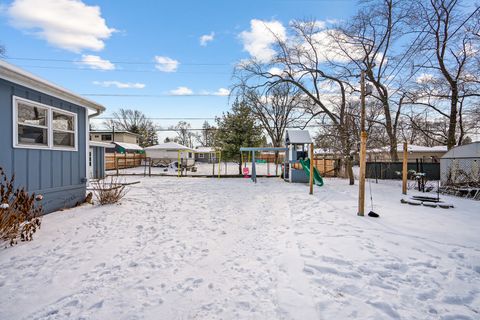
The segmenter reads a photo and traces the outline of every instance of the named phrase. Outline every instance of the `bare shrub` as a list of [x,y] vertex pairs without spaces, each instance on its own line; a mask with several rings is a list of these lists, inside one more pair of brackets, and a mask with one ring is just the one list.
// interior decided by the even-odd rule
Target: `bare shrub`
[[100,204],[103,205],[116,203],[122,199],[126,195],[128,191],[125,186],[118,177],[111,176],[110,179],[107,178],[92,182],[93,191]]
[[18,243],[18,240],[25,241],[29,241],[33,240],[33,234],[40,228],[41,222],[42,206],[35,203],[42,200],[43,196],[33,194],[29,195],[24,188],[14,188],[14,175],[9,179],[1,166],[0,168],[0,241],[7,242],[12,246]]

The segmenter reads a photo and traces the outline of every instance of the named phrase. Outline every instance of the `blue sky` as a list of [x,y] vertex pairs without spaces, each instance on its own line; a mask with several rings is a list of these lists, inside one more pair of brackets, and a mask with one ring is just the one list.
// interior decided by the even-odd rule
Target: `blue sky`
[[[7,49],[7,61],[80,94],[179,95],[156,97],[108,97],[90,96],[89,98],[105,105],[107,109],[105,116],[122,107],[137,109],[154,118],[184,118],[199,117],[212,118],[229,109],[229,102],[225,92],[231,85],[231,76],[234,63],[262,49],[262,35],[252,29],[252,21],[274,23],[286,26],[292,19],[343,20],[355,13],[357,1],[351,0],[324,1],[262,0],[228,1],[224,0],[186,1],[128,1],[19,0],[0,2],[0,41]],[[157,120],[157,124],[166,127],[177,121]],[[52,59],[65,61],[19,60],[14,58]],[[190,121],[195,128],[203,121]],[[166,64],[156,64],[156,56],[160,62],[171,61]],[[192,93],[206,96],[185,96]],[[250,53],[246,50],[250,40]],[[202,35],[206,41],[201,45]],[[78,63],[84,59],[87,63]]]

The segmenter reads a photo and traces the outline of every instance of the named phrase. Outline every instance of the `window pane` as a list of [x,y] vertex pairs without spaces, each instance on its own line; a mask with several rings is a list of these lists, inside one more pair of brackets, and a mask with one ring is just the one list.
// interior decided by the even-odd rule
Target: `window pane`
[[74,130],[74,126],[73,121],[74,123],[74,117],[72,116],[66,115],[61,113],[53,112],[53,129],[60,130],[67,130],[72,131]]
[[75,146],[74,139],[74,135],[73,133],[63,132],[54,131],[53,134],[54,146],[74,147]]
[[25,125],[18,125],[18,144],[37,145],[43,145],[48,146],[47,130],[45,129],[27,126]]
[[47,114],[48,114],[47,110],[42,108],[36,107],[19,102],[18,105],[18,122],[21,123],[37,125],[42,126],[47,126]]

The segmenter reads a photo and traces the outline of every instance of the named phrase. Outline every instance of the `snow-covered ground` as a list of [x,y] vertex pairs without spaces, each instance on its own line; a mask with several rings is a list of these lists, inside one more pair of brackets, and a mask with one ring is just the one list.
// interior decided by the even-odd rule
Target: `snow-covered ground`
[[142,182],[132,186],[126,198],[118,206],[86,206],[47,215],[34,241],[0,251],[0,319],[396,319],[480,319],[480,201],[448,198],[457,207],[446,210],[400,204],[400,185],[396,182],[372,184],[375,208],[382,218],[357,217],[357,186],[348,186],[345,180],[327,179],[324,187],[316,188],[313,196],[309,195],[307,185],[285,183],[279,179],[260,179],[256,185],[248,179],[223,179],[156,177],[128,177]]

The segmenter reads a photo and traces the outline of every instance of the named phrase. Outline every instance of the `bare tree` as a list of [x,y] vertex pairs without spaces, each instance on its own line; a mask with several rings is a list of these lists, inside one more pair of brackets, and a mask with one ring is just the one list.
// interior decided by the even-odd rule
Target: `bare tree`
[[[352,146],[349,142],[350,133],[346,124],[347,117],[346,110],[347,91],[344,81],[324,65],[325,60],[322,54],[323,44],[317,36],[320,31],[318,24],[314,21],[295,21],[290,24],[292,36],[291,42],[276,36],[276,54],[270,63],[265,64],[253,59],[246,63],[241,63],[236,70],[236,75],[254,89],[262,87],[272,88],[282,84],[288,84],[298,89],[307,103],[304,107],[306,112],[310,114],[310,119],[325,116],[338,134],[337,138],[340,142],[342,154],[346,172],[350,180],[350,184],[354,183],[351,154]],[[310,120],[307,120],[304,125],[308,124]]]
[[215,126],[210,125],[208,121],[205,121],[202,126],[202,128],[201,132],[194,136],[199,144],[203,147],[213,147],[215,142],[215,138],[216,128]]
[[147,119],[145,115],[141,111],[129,109],[120,109],[119,111],[112,114],[112,119],[108,120],[104,122],[105,126],[111,130],[122,130],[132,132],[140,135],[139,144],[143,147],[151,146],[158,143],[158,139],[155,126],[151,120]]
[[468,113],[474,104],[473,100],[478,100],[480,96],[480,77],[478,72],[479,60],[478,36],[480,28],[480,7],[468,15],[465,11],[460,0],[426,0],[415,2],[418,14],[415,18],[418,23],[425,23],[426,29],[425,36],[428,41],[423,47],[423,52],[428,58],[425,62],[417,67],[425,72],[417,83],[415,90],[409,97],[412,104],[429,108],[437,112],[440,116],[448,121],[448,130],[444,141],[450,149],[457,144],[461,144],[468,130],[468,121],[464,121],[464,114]]
[[[273,147],[280,147],[284,145],[283,143],[286,129],[300,124],[305,113],[303,106],[304,100],[300,91],[297,87],[287,83],[281,83],[274,86],[268,86],[265,88],[260,88],[252,89],[243,87],[240,93],[244,95],[244,100],[247,106],[251,108],[253,114],[260,123],[267,134],[270,138]],[[275,154],[275,164],[278,164],[278,150]],[[278,171],[278,166],[275,170]]]
[[192,148],[193,148],[193,142],[195,138],[195,134],[192,132],[190,123],[189,123],[185,121],[180,121],[172,128],[176,133],[177,135],[174,140],[178,143],[187,147]]
[[[398,127],[404,99],[401,89],[402,85],[401,77],[396,78],[411,57],[410,48],[406,50],[395,44],[406,32],[407,28],[405,24],[406,11],[400,1],[388,0],[378,0],[374,1],[363,1],[367,4],[347,23],[339,26],[328,33],[332,40],[330,45],[333,50],[340,51],[340,55],[347,60],[338,62],[330,58],[331,65],[342,72],[347,79],[354,80],[361,70],[365,71],[365,79],[372,84],[374,89],[371,95],[383,108],[383,118],[377,118],[376,123],[383,125],[387,138],[390,156],[393,161],[398,161],[397,144]],[[355,91],[359,91],[357,84],[350,86]]]

